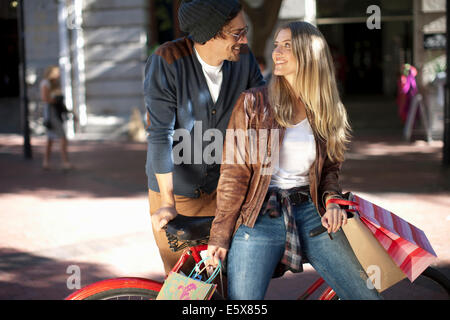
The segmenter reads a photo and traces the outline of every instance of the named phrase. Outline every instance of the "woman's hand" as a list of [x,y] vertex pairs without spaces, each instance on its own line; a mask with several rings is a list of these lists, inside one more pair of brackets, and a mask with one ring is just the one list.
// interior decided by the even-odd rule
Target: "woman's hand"
[[207,257],[211,257],[206,262],[207,266],[217,267],[218,263],[219,265],[219,259],[222,263],[223,262],[227,254],[228,250],[217,246],[212,245],[208,245],[207,253]]
[[323,226],[327,229],[328,233],[336,233],[341,227],[347,223],[347,218],[348,220],[347,214],[345,210],[341,209],[339,205],[332,203],[331,203],[327,205],[327,206],[325,214],[322,217],[321,221]]

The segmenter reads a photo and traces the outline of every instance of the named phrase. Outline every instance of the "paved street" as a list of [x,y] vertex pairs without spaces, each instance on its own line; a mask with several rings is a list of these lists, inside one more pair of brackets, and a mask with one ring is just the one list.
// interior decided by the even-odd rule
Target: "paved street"
[[[55,151],[51,171],[42,171],[41,165],[45,142],[44,137],[32,137],[34,160],[24,160],[22,154],[22,138],[17,135],[1,134],[0,142],[0,299],[62,299],[73,291],[67,289],[68,266],[80,267],[82,286],[101,279],[120,276],[140,276],[163,280],[163,268],[152,236],[146,194],[146,179],[144,171],[146,148],[145,143],[101,140],[74,140],[69,143],[70,156],[76,168],[68,173],[61,170],[59,154]],[[392,106],[377,105],[375,100],[369,104],[357,104],[349,109],[354,131],[354,140],[343,168],[341,180],[343,187],[392,211],[425,232],[438,256],[434,265],[450,277],[450,172],[441,167],[442,142],[437,141],[428,144],[423,141],[408,143],[401,140],[401,130],[396,126],[394,110],[384,118],[379,116]],[[267,299],[295,299],[318,275],[307,266],[303,274],[288,274],[271,282]],[[409,287],[402,284],[389,290],[386,297],[390,299],[399,298]]]

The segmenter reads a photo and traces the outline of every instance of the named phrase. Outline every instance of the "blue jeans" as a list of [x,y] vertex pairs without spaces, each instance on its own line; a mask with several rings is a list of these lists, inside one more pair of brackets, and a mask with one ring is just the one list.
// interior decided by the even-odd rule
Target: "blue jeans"
[[[228,286],[228,297],[232,300],[263,300],[274,271],[284,252],[286,234],[283,216],[274,219],[267,214],[259,216],[253,228],[241,225],[233,237],[227,260]],[[347,300],[353,299],[362,300],[368,300],[383,299],[375,289],[369,289],[367,285],[367,276],[352,250],[342,230],[332,234],[333,240],[331,240],[326,232],[313,238],[309,237],[309,231],[320,225],[321,221],[313,203],[309,201],[292,207],[297,226],[302,250],[302,254],[326,282],[336,292],[340,299]]]

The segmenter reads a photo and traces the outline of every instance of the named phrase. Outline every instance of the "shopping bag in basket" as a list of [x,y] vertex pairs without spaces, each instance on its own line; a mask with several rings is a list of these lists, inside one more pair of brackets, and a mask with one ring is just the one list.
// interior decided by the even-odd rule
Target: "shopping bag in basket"
[[[398,268],[408,277],[411,282],[415,280],[433,261],[437,256],[430,244],[423,231],[402,219],[391,212],[380,207],[356,195],[349,193],[348,200],[331,199],[330,202],[346,205],[356,209],[362,222],[376,239]],[[398,273],[391,268],[385,275],[387,281],[391,275],[391,283]],[[361,262],[360,258],[351,244],[358,258]],[[366,252],[365,256],[370,255]],[[347,232],[345,236],[349,237]],[[356,247],[359,244],[355,242]],[[345,234],[345,226],[343,229]]]
[[199,270],[201,264],[209,258],[206,258],[198,263],[189,276],[173,272],[171,272],[165,281],[156,299],[159,300],[210,300],[213,294],[216,289],[217,285],[211,283],[220,271],[221,267],[220,261],[218,266],[214,271],[210,278],[205,281],[201,281],[199,275],[205,268],[203,270]]

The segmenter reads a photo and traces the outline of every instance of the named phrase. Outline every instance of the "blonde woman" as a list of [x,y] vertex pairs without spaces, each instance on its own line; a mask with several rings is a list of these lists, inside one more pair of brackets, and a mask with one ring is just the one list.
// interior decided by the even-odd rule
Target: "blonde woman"
[[68,159],[67,140],[64,129],[64,121],[68,111],[64,105],[60,82],[60,71],[58,66],[48,66],[44,72],[44,77],[40,84],[40,90],[41,100],[45,103],[44,108],[44,125],[47,130],[47,143],[42,166],[44,170],[48,170],[49,166],[52,147],[54,140],[59,139],[61,142],[61,153],[63,164],[63,169],[67,170],[72,168],[72,165]]
[[[217,192],[217,208],[210,235],[208,252],[212,266],[227,256],[228,292],[229,299],[263,299],[273,274],[289,270],[296,272],[302,271],[302,261],[307,260],[335,291],[341,299],[381,299],[376,289],[369,289],[365,272],[354,255],[340,227],[348,221],[345,211],[335,204],[327,204],[328,199],[341,196],[341,190],[338,180],[340,168],[343,161],[350,130],[345,109],[339,97],[331,55],[327,44],[321,33],[311,24],[304,22],[293,22],[280,29],[276,34],[272,57],[274,62],[273,77],[269,86],[244,92],[235,106],[228,128]],[[255,161],[254,151],[249,147],[251,138],[236,146],[226,145],[234,140],[227,137],[237,131],[253,129],[261,149],[261,141],[266,141],[264,157],[260,157]],[[309,237],[309,231],[321,225],[329,232],[313,238]],[[243,161],[228,162],[230,152],[241,156]],[[274,136],[278,145],[278,152],[271,142]],[[267,174],[268,163],[274,168]],[[268,135],[262,134],[265,128]]]

